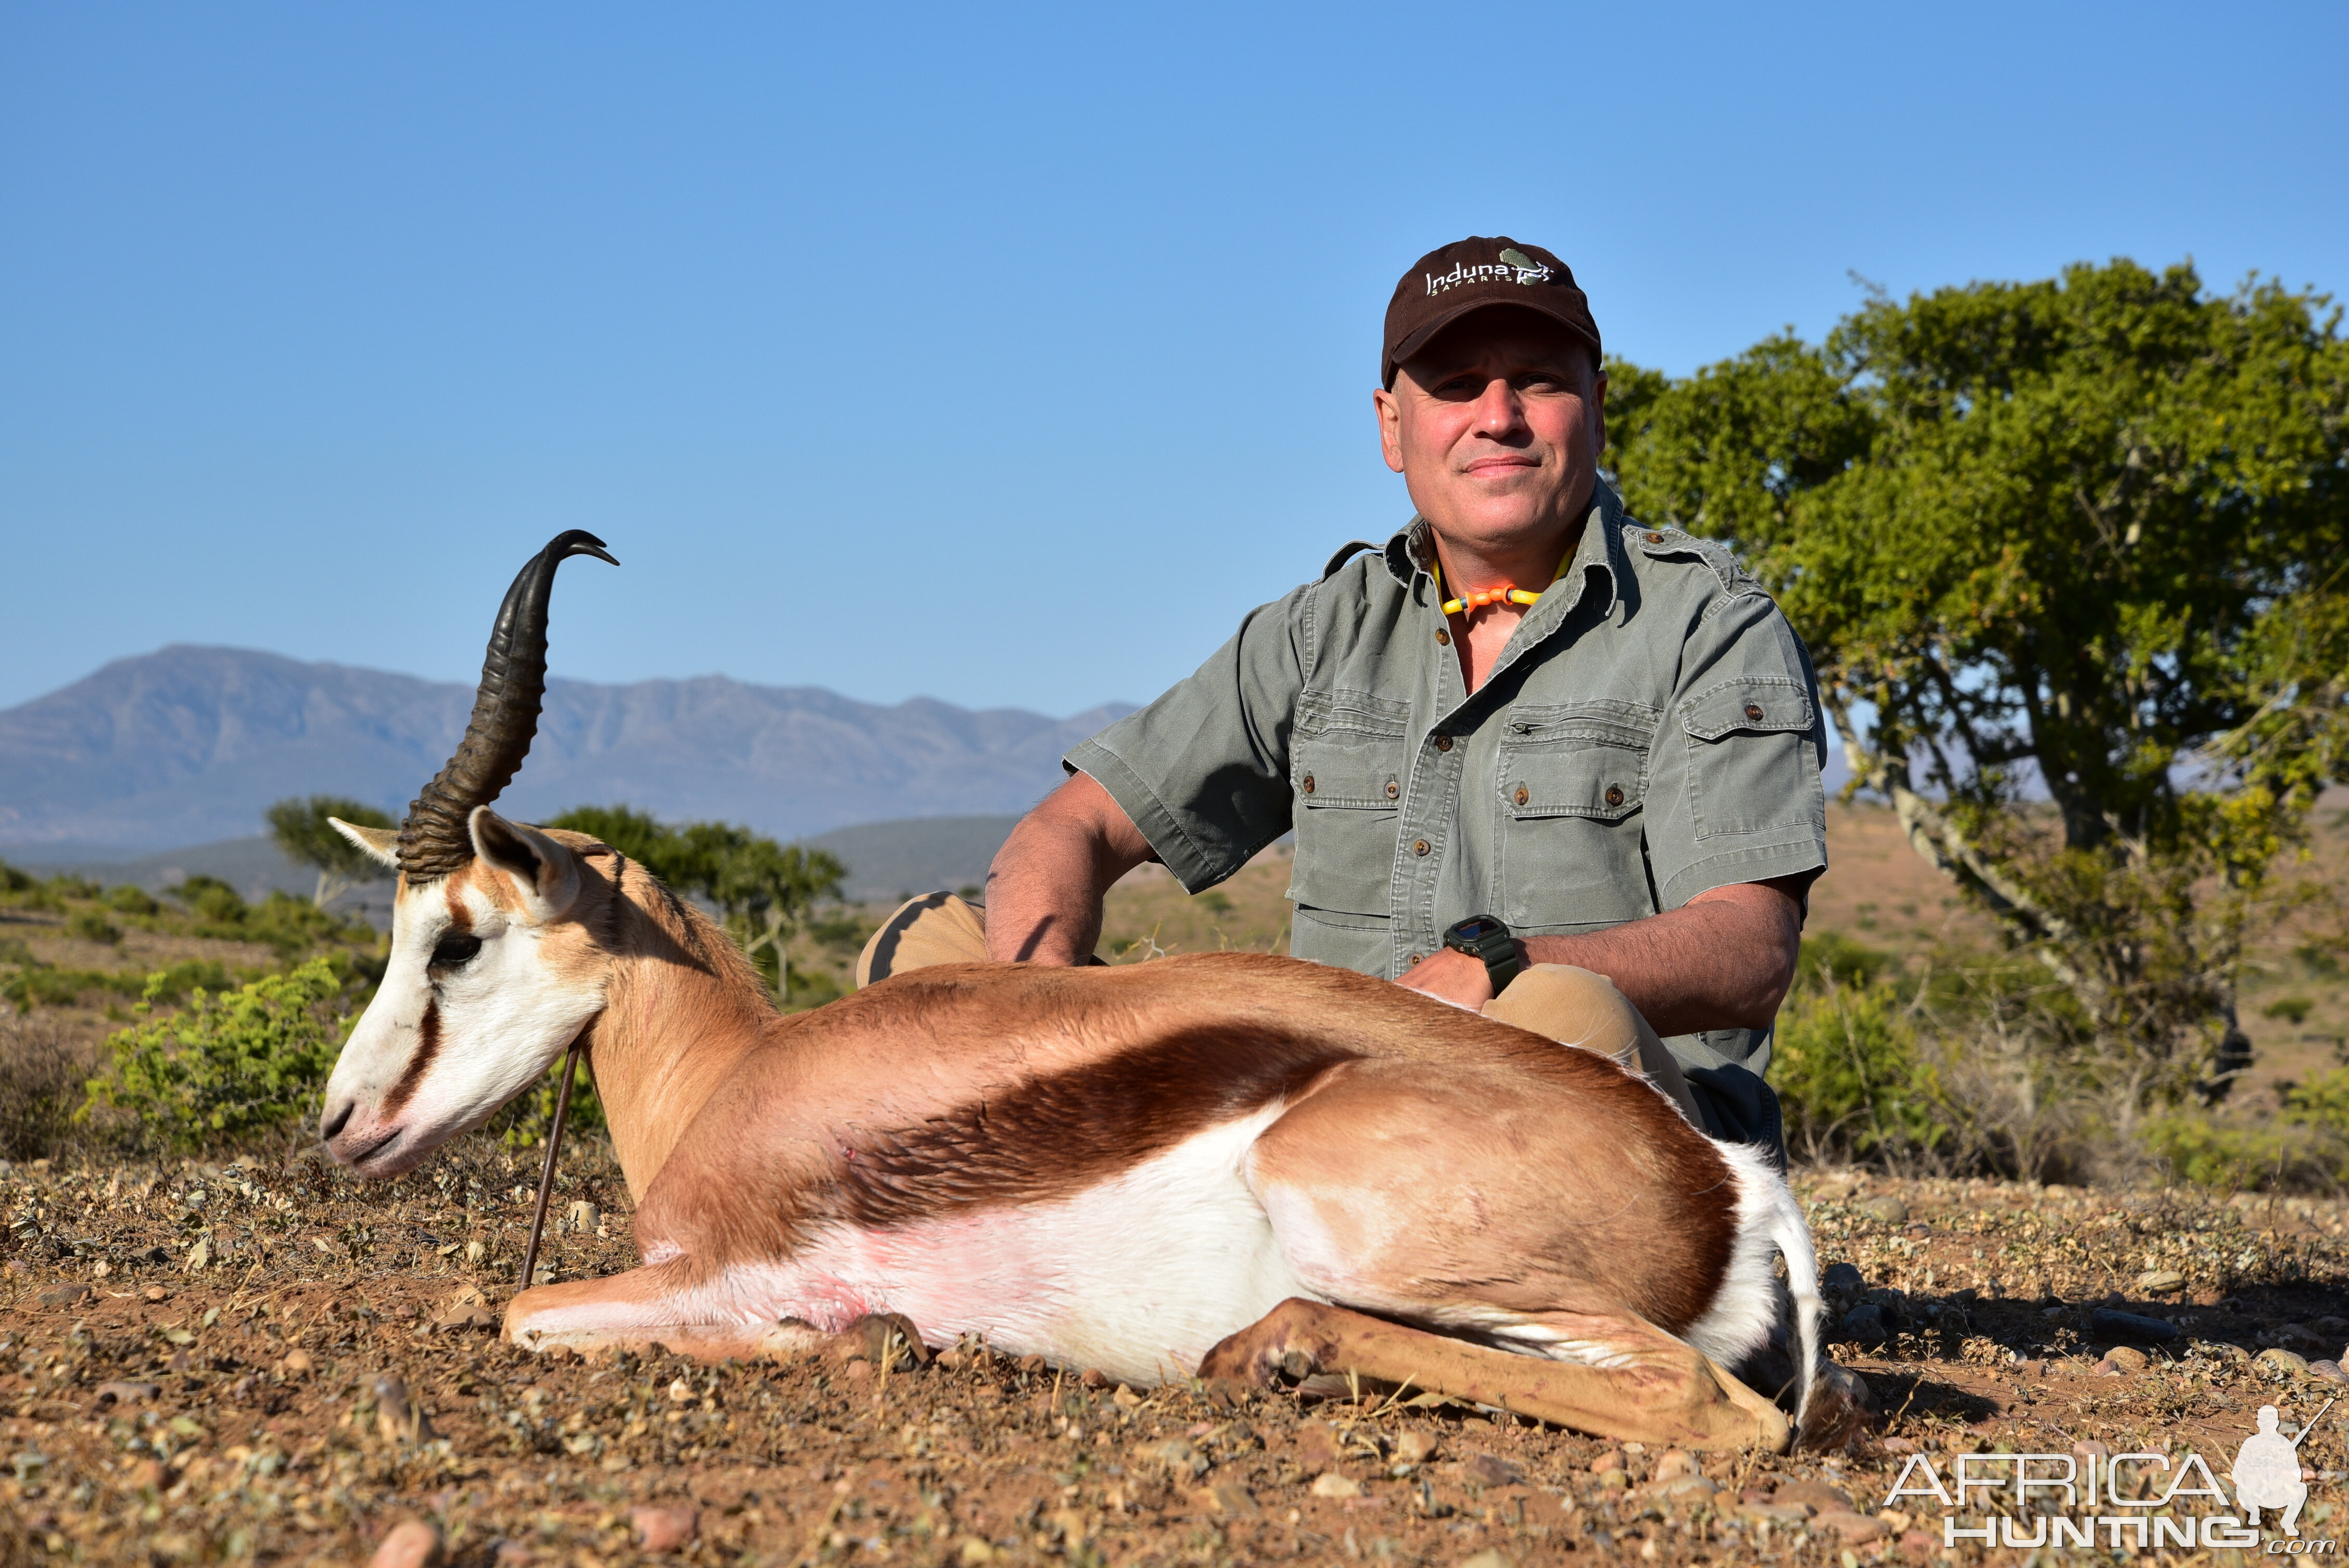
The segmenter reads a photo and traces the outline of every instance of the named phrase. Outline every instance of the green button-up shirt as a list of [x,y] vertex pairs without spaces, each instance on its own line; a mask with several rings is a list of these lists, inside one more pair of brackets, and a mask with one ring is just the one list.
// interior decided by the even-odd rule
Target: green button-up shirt
[[[1295,829],[1293,954],[1392,979],[1438,946],[1444,928],[1470,914],[1497,914],[1519,936],[1597,931],[1671,908],[1717,886],[1814,872],[1825,868],[1824,730],[1809,655],[1768,596],[1720,544],[1632,521],[1602,481],[1569,567],[1522,619],[1483,687],[1468,693],[1440,605],[1426,522],[1416,519],[1383,546],[1349,546],[1319,580],[1257,610],[1196,674],[1068,754],[1066,764],[1092,777],[1119,802],[1171,872],[1195,893],[1228,877],[1280,834]],[[1668,1040],[1719,1135],[1778,1140],[1776,1105],[1760,1085],[1768,1034],[1733,1029]]]

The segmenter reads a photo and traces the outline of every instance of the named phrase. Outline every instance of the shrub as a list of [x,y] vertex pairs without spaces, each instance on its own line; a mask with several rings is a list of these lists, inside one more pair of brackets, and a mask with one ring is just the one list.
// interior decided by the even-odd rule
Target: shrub
[[132,884],[125,884],[115,889],[107,900],[109,907],[119,913],[140,916],[150,916],[160,913],[160,903],[143,889]]
[[247,906],[243,897],[228,883],[207,874],[189,877],[171,892],[199,921],[211,925],[241,926],[245,917]]
[[1797,966],[1798,978],[1813,985],[1832,982],[1866,986],[1875,984],[1893,965],[1893,954],[1867,946],[1837,932],[1828,931],[1801,941]]
[[0,892],[20,892],[33,888],[35,880],[26,872],[10,865],[4,861],[0,861]]
[[[186,1011],[122,1029],[109,1041],[113,1061],[109,1075],[91,1081],[82,1115],[88,1119],[102,1109],[129,1113],[136,1140],[182,1153],[268,1130],[313,1109],[316,1093],[332,1068],[342,1032],[343,982],[332,963],[321,958],[221,995],[196,988]],[[150,998],[160,995],[160,975],[150,985]]]
[[69,1130],[73,1113],[92,1065],[90,1053],[51,1020],[0,1016],[0,1155],[15,1161],[55,1154]]
[[[551,1070],[533,1088],[504,1106],[491,1120],[488,1127],[508,1148],[529,1148],[542,1146],[552,1125],[564,1063],[559,1057]],[[607,1125],[587,1067],[584,1062],[576,1075],[565,1124],[565,1141],[580,1132],[605,1130]]]
[[2294,995],[2279,999],[2262,1009],[2262,1016],[2269,1018],[2283,1020],[2296,1026],[2303,1023],[2314,1006],[2311,998]]
[[1779,1018],[1771,1073],[1785,1118],[1789,1145],[1810,1156],[1888,1154],[1933,1149],[1951,1130],[1939,1115],[1938,1081],[1897,993],[1889,985],[1843,985],[1830,979],[1800,986]]
[[74,913],[66,923],[65,930],[70,936],[105,945],[118,945],[123,938],[121,930],[108,921],[102,913],[93,909]]

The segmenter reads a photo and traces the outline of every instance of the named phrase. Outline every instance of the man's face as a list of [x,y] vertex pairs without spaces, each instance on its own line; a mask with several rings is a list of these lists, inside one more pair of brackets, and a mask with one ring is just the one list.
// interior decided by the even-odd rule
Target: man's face
[[1603,442],[1604,376],[1595,371],[1587,345],[1539,313],[1495,305],[1465,315],[1400,367],[1394,389],[1375,394],[1386,463],[1403,475],[1416,509],[1446,538],[1476,548],[1507,551],[1562,531],[1587,508]]

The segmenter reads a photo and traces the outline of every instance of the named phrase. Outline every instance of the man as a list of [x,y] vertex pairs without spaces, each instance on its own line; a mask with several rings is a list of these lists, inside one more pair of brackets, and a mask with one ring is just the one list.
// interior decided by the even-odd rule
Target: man
[[1400,281],[1388,310],[1376,416],[1385,461],[1403,477],[1419,515],[1382,546],[1349,545],[1318,580],[1258,610],[1195,676],[1067,755],[1071,779],[1024,819],[992,864],[984,938],[988,957],[1065,965],[1091,959],[1107,888],[1135,865],[1155,859],[1196,893],[1294,828],[1294,955],[1368,973],[1583,1044],[1610,1006],[1621,1020],[1598,1047],[1631,1055],[1713,1135],[1784,1147],[1775,1099],[1762,1082],[1771,1023],[1794,972],[1806,886],[1825,866],[1824,734],[1809,655],[1773,603],[1720,545],[1632,521],[1598,471],[1605,438],[1600,338],[1583,294],[1557,257],[1505,238],[1471,238],[1431,253]]

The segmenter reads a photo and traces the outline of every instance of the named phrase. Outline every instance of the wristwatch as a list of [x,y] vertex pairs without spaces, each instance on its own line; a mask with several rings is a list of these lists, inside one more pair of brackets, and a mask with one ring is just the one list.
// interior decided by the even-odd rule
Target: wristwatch
[[1523,969],[1516,942],[1504,922],[1486,914],[1461,920],[1445,930],[1443,936],[1443,946],[1479,959],[1485,965],[1494,995],[1498,995]]

